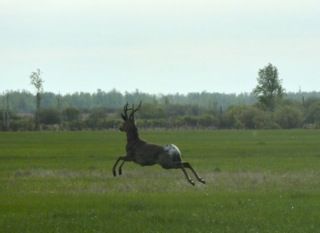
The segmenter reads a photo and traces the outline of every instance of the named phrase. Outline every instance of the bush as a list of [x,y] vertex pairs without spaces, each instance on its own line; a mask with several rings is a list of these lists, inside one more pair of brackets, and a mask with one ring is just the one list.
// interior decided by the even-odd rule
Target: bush
[[273,118],[273,114],[270,112],[265,111],[261,111],[255,116],[254,121],[254,122],[256,129],[280,129],[280,126],[275,122],[274,122]]
[[281,128],[285,129],[298,128],[302,127],[303,121],[303,114],[301,110],[297,107],[293,106],[284,106],[279,108],[278,108],[274,114],[275,121]]
[[58,110],[56,109],[44,109],[40,111],[40,123],[49,125],[58,124],[60,123],[60,114]]
[[201,127],[206,127],[206,128],[208,127],[213,128],[211,127],[217,128],[219,125],[219,120],[215,117],[211,115],[203,115],[198,118],[198,125]]
[[78,109],[71,107],[64,109],[62,113],[63,119],[63,120],[67,121],[72,122],[80,120],[80,111]]
[[306,120],[305,118],[306,123],[318,125],[320,125],[320,101],[317,101],[313,103],[308,107],[306,115]]
[[275,129],[280,128],[278,124],[273,120],[273,116],[272,112],[264,111],[259,108],[255,106],[234,106],[230,107],[224,115],[222,121],[222,126],[227,128],[246,129]]
[[10,129],[14,131],[30,131],[34,129],[34,122],[32,118],[28,118],[24,117],[25,118],[20,118],[12,120],[10,123]]

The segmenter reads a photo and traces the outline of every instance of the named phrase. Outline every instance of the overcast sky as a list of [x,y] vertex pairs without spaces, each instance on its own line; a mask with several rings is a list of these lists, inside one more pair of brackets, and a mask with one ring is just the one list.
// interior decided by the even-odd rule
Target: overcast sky
[[137,90],[157,94],[198,92],[202,91],[232,93],[251,92],[256,85],[257,71],[270,63],[278,67],[280,77],[283,81],[283,87],[288,91],[320,91],[320,0],[289,0],[147,0],[0,0],[0,91],[11,90],[27,90],[34,91],[30,83],[29,75],[39,67],[43,72],[42,77],[45,81],[43,90],[58,93],[70,93],[78,91],[94,92],[98,89],[108,91],[114,88],[122,92]]

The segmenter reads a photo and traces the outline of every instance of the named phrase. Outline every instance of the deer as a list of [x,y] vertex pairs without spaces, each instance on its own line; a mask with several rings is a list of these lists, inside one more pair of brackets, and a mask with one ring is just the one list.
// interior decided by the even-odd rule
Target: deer
[[[185,176],[185,177],[190,184],[195,185],[195,183],[190,177],[186,170],[186,169],[190,169],[193,174],[198,181],[204,184],[206,183],[204,179],[200,177],[197,173],[188,162],[182,161],[181,153],[179,149],[176,145],[172,144],[168,144],[163,146],[149,143],[139,138],[138,130],[135,124],[135,114],[141,107],[141,100],[137,108],[135,108],[133,103],[131,108],[128,108],[129,104],[127,102],[122,111],[121,115],[123,122],[119,129],[121,131],[126,133],[127,140],[126,149],[126,155],[118,157],[112,169],[114,177],[118,176],[116,171],[118,167],[118,175],[122,175],[122,168],[125,162],[133,162],[141,165],[142,166],[149,166],[157,164],[166,169],[181,169]],[[120,166],[118,165],[121,160]]]

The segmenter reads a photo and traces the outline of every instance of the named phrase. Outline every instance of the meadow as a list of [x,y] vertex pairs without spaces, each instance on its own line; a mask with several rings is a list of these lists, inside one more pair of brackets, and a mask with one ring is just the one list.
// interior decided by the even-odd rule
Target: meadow
[[117,131],[81,132],[0,132],[0,233],[55,233],[59,232],[78,233],[106,232],[110,233],[133,232],[145,233],[192,232],[207,233],[211,232],[264,233],[309,233],[320,232],[320,131],[312,130],[221,131],[173,131],[140,131],[141,137],[150,142],[161,144],[175,143],[181,149],[184,160],[190,162],[197,172],[206,180],[207,184],[196,183],[194,187],[187,182],[181,170],[165,170],[158,166],[144,167],[131,163],[126,163],[123,168],[123,176],[113,177],[111,169],[117,157],[125,153],[125,135]]

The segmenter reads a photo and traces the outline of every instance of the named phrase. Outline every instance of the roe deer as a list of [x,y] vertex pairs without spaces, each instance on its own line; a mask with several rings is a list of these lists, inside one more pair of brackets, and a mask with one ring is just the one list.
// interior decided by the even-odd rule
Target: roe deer
[[[122,173],[122,167],[126,161],[130,161],[134,162],[143,166],[158,164],[166,169],[181,169],[189,183],[193,185],[196,183],[192,180],[189,176],[185,168],[189,168],[197,179],[200,182],[205,184],[205,182],[196,172],[188,162],[183,162],[181,158],[181,153],[177,146],[170,144],[163,146],[148,143],[140,139],[139,137],[137,128],[135,124],[135,119],[134,114],[139,110],[141,106],[141,101],[136,109],[132,104],[132,108],[128,108],[128,102],[124,107],[123,112],[121,115],[124,121],[120,129],[121,131],[126,132],[127,138],[126,151],[126,155],[118,158],[115,163],[113,167],[113,175],[116,176],[116,169],[119,162],[122,161],[118,169],[118,174],[121,175]],[[131,111],[129,117],[128,115],[128,111]]]

